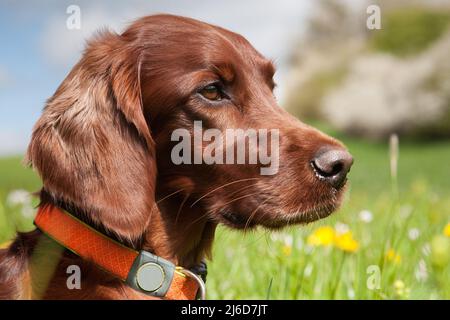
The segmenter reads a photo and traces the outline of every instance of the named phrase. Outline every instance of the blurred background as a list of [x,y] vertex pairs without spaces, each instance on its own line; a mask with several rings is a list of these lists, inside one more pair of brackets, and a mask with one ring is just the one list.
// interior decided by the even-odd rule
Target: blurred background
[[[341,139],[356,158],[350,177],[350,189],[342,209],[327,220],[302,227],[293,227],[276,233],[260,230],[243,234],[223,228],[218,229],[207,285],[209,298],[248,299],[450,299],[450,4],[449,0],[378,1],[298,0],[268,1],[257,0],[212,2],[208,1],[17,1],[1,0],[0,5],[0,124],[0,245],[12,239],[16,230],[30,231],[37,201],[30,193],[38,190],[41,184],[36,175],[21,163],[34,124],[44,104],[80,57],[86,39],[96,30],[106,27],[119,32],[139,16],[157,13],[171,13],[191,17],[222,26],[244,35],[263,54],[276,63],[277,98],[282,106],[301,119]],[[81,16],[80,29],[67,29],[66,22],[70,14],[65,11],[71,5],[78,5]],[[368,29],[367,21],[374,12],[367,9],[371,4],[379,7],[381,29]]]

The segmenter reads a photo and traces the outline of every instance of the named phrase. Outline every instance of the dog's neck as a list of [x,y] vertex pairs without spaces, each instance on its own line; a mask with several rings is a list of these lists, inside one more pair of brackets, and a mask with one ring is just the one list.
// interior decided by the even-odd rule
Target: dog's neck
[[87,224],[92,226],[100,232],[125,245],[133,248],[137,250],[145,250],[163,258],[172,261],[175,265],[179,265],[188,268],[196,266],[203,260],[210,257],[210,253],[216,227],[216,224],[207,220],[199,209],[193,208],[185,208],[180,211],[177,203],[170,204],[153,210],[146,232],[138,239],[131,240],[127,239],[122,239],[102,226],[94,225],[88,218],[89,214],[85,212],[75,205],[53,198],[43,189],[40,195],[41,201],[41,205],[49,203],[59,207],[69,212]]
[[145,237],[143,249],[154,252],[157,255],[170,260],[176,264],[188,268],[192,267],[198,264],[205,258],[210,258],[211,248],[215,231],[217,225],[206,218],[201,210],[189,207],[179,210],[179,205],[175,204],[171,205],[169,204],[160,208],[158,214],[152,215]]

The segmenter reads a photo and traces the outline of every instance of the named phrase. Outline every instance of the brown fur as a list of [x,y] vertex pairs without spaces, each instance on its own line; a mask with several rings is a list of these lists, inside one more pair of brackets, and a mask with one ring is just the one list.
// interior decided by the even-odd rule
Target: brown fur
[[[300,122],[278,106],[272,93],[274,67],[241,36],[221,28],[190,19],[167,15],[143,17],[134,23],[121,35],[103,31],[90,41],[82,58],[49,100],[34,129],[27,156],[29,162],[42,178],[41,202],[61,206],[101,231],[135,249],[145,249],[185,267],[191,267],[209,255],[216,227],[219,222],[237,228],[246,229],[259,225],[277,229],[291,223],[305,223],[329,215],[339,204],[342,192],[319,181],[311,170],[310,161],[319,148],[325,145],[343,147],[339,142]],[[27,234],[20,234],[9,249],[0,251],[0,298],[103,299],[146,298],[99,269],[69,252],[61,250],[37,230]],[[170,160],[170,134],[176,127],[193,131],[193,120],[202,120],[205,127],[213,127],[223,131],[227,128],[275,128],[280,130],[280,172],[273,176],[260,176],[257,165],[174,165]],[[212,80],[222,80],[231,98],[215,103],[209,102],[199,96],[198,87]],[[72,264],[80,265],[82,272],[82,290],[69,290],[66,286],[66,267]],[[39,274],[50,268],[46,265],[52,258],[55,262],[50,275]]]

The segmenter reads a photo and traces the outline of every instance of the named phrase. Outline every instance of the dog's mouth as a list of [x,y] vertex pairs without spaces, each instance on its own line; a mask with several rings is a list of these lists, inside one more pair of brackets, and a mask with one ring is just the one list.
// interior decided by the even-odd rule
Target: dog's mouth
[[327,217],[337,210],[340,205],[340,201],[336,199],[333,199],[304,210],[298,210],[295,212],[290,212],[275,210],[270,214],[262,212],[252,212],[252,214],[247,214],[229,209],[223,209],[219,212],[220,216],[220,222],[234,229],[250,229],[259,226],[271,229],[277,229],[285,227],[289,225],[302,224],[307,224]]
[[275,219],[269,219],[260,223],[265,227],[271,229],[278,229],[290,225],[303,224],[307,224],[327,217],[337,210],[340,204],[341,203],[333,201],[326,203],[322,204],[303,211],[293,212],[285,212],[279,213]]
[[256,226],[257,224],[253,218],[246,215],[233,211],[229,209],[224,209],[220,211],[220,215],[224,224],[230,227],[237,229],[241,229],[252,228]]

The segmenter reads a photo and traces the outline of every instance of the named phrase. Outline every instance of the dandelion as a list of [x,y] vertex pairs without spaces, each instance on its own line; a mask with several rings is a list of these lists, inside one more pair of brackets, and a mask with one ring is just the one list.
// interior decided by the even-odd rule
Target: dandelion
[[350,230],[349,226],[343,223],[339,222],[338,221],[335,225],[335,230],[337,234],[343,234],[349,231]]
[[368,210],[362,210],[359,214],[359,218],[362,222],[366,223],[370,223],[373,219],[373,213]]
[[395,264],[399,264],[401,261],[401,256],[393,249],[389,249],[386,254],[386,257],[387,261],[393,262]]
[[450,222],[448,223],[447,224],[444,229],[444,235],[448,237],[450,237]]
[[4,243],[0,243],[0,249],[5,249],[9,247],[11,245],[12,241],[8,241]]
[[329,226],[318,227],[313,233],[307,237],[307,244],[311,246],[333,246],[337,248],[346,252],[355,252],[359,249],[359,244],[353,237],[353,235],[348,226],[342,223],[338,223],[335,230]]
[[335,232],[333,228],[329,226],[322,226],[315,230],[312,234],[308,236],[307,240],[307,244],[313,246],[328,246],[332,245],[334,240],[335,234]]
[[420,233],[419,229],[415,228],[413,228],[408,231],[408,236],[411,241],[413,241],[417,240],[420,235]]
[[292,246],[288,245],[284,244],[286,245],[283,245],[282,249],[282,253],[286,256],[290,256],[292,252]]
[[355,252],[357,251],[359,247],[359,243],[354,239],[352,234],[351,231],[347,231],[347,232],[340,234],[335,235],[334,243],[336,247],[346,252]]

